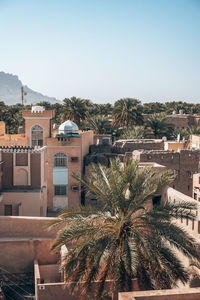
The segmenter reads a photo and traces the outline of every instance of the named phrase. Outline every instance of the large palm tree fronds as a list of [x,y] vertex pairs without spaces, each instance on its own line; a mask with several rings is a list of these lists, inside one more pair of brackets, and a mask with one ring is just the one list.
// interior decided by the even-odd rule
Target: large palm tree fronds
[[172,135],[173,131],[173,125],[168,122],[167,117],[165,113],[155,113],[151,115],[150,115],[148,119],[147,125],[151,130],[155,138],[159,138],[165,136],[169,137]]
[[81,126],[82,123],[85,119],[87,115],[87,111],[88,101],[90,100],[86,100],[74,97],[70,97],[72,98],[67,98],[63,100],[63,112],[64,110],[63,116],[63,120],[70,119],[70,120],[75,122],[78,126]]
[[143,126],[133,126],[133,127],[127,130],[127,129],[123,131],[119,138],[120,139],[139,139],[150,138],[151,136],[151,134],[148,129],[147,129]]
[[67,282],[74,282],[73,289],[82,281],[81,299],[85,299],[94,281],[98,280],[97,294],[94,299],[99,299],[105,287],[105,279],[111,279],[111,290],[115,290],[116,284],[120,285],[121,290],[132,290],[132,278],[137,278],[140,286],[149,289],[171,288],[179,280],[185,284],[188,279],[188,274],[177,254],[177,250],[190,259],[199,259],[196,240],[180,227],[176,221],[180,219],[194,220],[197,207],[195,202],[182,202],[176,203],[164,202],[160,205],[152,206],[152,197],[161,193],[164,187],[170,183],[174,178],[173,172],[168,171],[158,174],[150,167],[140,168],[138,162],[128,158],[123,164],[118,159],[110,161],[110,168],[100,165],[91,164],[89,168],[90,178],[82,178],[78,175],[74,175],[88,193],[92,193],[96,199],[102,203],[102,209],[87,207],[80,207],[62,211],[52,226],[63,226],[60,230],[52,250],[57,251],[63,245],[71,245],[64,259],[63,264]]
[[88,117],[87,122],[87,127],[88,127],[95,132],[93,133],[100,134],[110,134],[112,131],[111,123],[109,121],[108,117],[103,115],[98,115],[96,116]]
[[114,126],[119,126],[127,128],[130,126],[137,125],[142,125],[143,123],[142,110],[142,106],[140,105],[140,101],[135,99],[129,98],[125,98],[119,100],[115,102],[113,110],[113,122]]

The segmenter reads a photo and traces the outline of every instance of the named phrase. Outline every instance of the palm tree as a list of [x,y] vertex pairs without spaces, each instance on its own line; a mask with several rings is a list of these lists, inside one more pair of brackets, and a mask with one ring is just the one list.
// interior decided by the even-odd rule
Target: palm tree
[[174,133],[173,136],[175,138],[177,138],[178,134],[180,134],[180,139],[183,139],[188,140],[191,134],[192,135],[199,135],[200,133],[200,126],[190,126],[190,127],[182,129],[182,128],[177,129]]
[[142,139],[150,137],[150,133],[148,129],[147,129],[143,126],[135,126],[130,129],[126,130],[124,130],[124,131],[120,136],[119,138],[122,139]]
[[142,106],[140,105],[140,101],[135,99],[129,98],[125,98],[119,100],[115,102],[113,110],[113,123],[115,126],[119,126],[128,128],[130,126],[137,125],[141,125],[143,124],[142,111]]
[[153,134],[155,138],[159,138],[165,135],[168,137],[173,133],[173,125],[171,124],[167,121],[167,117],[165,113],[154,113],[156,114],[152,114],[148,119],[147,123],[147,127],[149,127]]
[[58,216],[51,227],[64,226],[58,234],[56,241],[53,246],[53,251],[58,251],[62,245],[73,245],[64,258],[63,265],[67,282],[74,282],[73,289],[82,281],[81,299],[85,299],[87,294],[90,290],[93,281],[99,281],[95,299],[99,299],[104,289],[106,279],[111,279],[111,292],[119,283],[121,291],[132,289],[132,279],[137,278],[140,286],[145,289],[171,288],[179,280],[185,284],[188,279],[188,274],[184,267],[175,250],[179,250],[184,255],[189,258],[199,258],[196,240],[180,227],[175,221],[182,218],[191,220],[195,219],[196,211],[196,202],[163,203],[152,207],[150,199],[155,195],[160,194],[164,187],[174,179],[173,173],[169,170],[157,175],[151,167],[139,168],[139,162],[128,159],[122,164],[119,159],[110,161],[110,168],[100,165],[90,164],[90,178],[82,178],[78,175],[73,175],[88,192],[102,204],[102,210],[86,206],[64,210]]
[[63,107],[64,112],[63,115],[63,119],[66,120],[66,118],[71,119],[69,120],[73,121],[80,127],[82,123],[85,119],[87,114],[87,110],[88,100],[86,100],[74,97],[70,97],[72,98],[67,98],[62,101],[64,102]]
[[98,115],[96,116],[95,116],[88,118],[87,122],[87,126],[97,134],[110,134],[112,132],[112,128],[107,116],[102,115]]

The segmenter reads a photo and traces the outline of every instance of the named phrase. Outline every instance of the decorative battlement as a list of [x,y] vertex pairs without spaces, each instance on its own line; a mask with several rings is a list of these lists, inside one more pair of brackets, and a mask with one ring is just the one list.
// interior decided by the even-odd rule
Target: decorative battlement
[[46,119],[52,119],[54,116],[54,111],[52,110],[44,110],[44,108],[39,106],[34,106],[33,105],[32,110],[24,110],[22,111],[22,115],[24,119],[33,119],[37,118]]
[[43,151],[45,147],[39,148],[41,147],[36,148],[28,146],[0,146],[0,152],[4,152],[19,153],[33,153]]

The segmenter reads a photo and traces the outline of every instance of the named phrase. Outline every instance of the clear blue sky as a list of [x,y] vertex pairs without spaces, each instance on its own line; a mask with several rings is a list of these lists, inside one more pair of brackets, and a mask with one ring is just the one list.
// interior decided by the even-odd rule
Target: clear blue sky
[[122,97],[130,97],[137,98],[143,101],[158,101],[177,100],[195,102],[200,101],[200,0],[62,0],[0,0],[0,70],[18,75],[22,82],[31,88],[47,95],[61,99],[73,96],[90,99],[98,103],[113,102]]

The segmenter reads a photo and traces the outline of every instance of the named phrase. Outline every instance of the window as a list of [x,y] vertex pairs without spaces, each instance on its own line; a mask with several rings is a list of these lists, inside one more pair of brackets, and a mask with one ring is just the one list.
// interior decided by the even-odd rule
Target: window
[[194,199],[197,200],[197,193],[194,193]]
[[39,125],[34,125],[31,130],[31,146],[33,147],[38,146],[42,147],[43,145],[43,128]]
[[12,216],[12,205],[5,205],[4,208],[4,215],[7,216]]
[[63,196],[67,195],[67,185],[54,185],[54,195],[57,196]]
[[78,157],[71,157],[71,162],[78,162]]
[[161,196],[154,196],[152,199],[153,206],[160,205],[161,203]]
[[54,156],[54,167],[67,168],[67,155],[64,153],[56,153]]
[[193,178],[192,177],[192,172],[188,170],[186,171],[187,177]]

